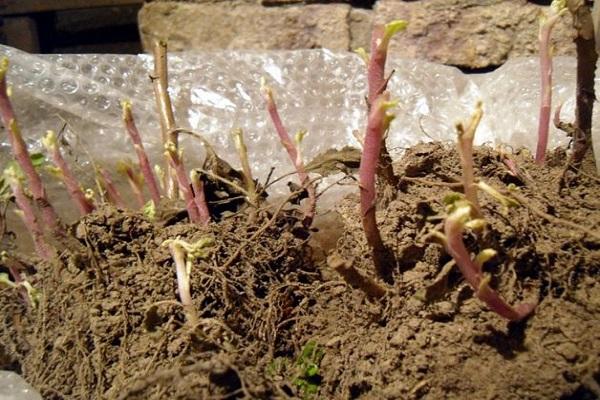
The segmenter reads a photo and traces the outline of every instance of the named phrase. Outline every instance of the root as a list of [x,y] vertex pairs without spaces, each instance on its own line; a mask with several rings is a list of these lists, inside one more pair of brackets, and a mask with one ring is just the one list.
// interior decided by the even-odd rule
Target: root
[[[248,239],[242,242],[234,252],[220,268],[221,270],[225,270],[231,266],[237,259],[241,253],[242,250],[248,245],[255,242],[267,229],[275,223],[284,206],[290,202],[290,200],[304,191],[304,185],[298,190],[293,192],[283,201],[280,204],[275,211],[270,219],[264,224]],[[315,180],[307,181],[306,184],[313,184]]]
[[525,197],[517,193],[513,192],[508,192],[504,191],[503,195],[504,194],[515,199],[524,206],[528,208],[531,212],[540,217],[556,225],[562,225],[581,232],[593,238],[600,243],[600,232],[594,231],[586,227],[576,223],[557,217],[555,217],[542,211],[531,204],[531,202]]

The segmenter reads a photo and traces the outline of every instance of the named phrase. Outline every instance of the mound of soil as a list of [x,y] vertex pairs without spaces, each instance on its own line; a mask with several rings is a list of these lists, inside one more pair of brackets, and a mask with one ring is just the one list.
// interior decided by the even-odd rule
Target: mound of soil
[[[299,317],[300,303],[308,301],[312,282],[319,278],[319,273],[312,267],[310,249],[303,240],[291,234],[289,225],[297,221],[284,215],[254,215],[254,222],[250,224],[246,215],[234,216],[204,228],[171,218],[153,223],[141,215],[105,206],[82,219],[72,229],[81,246],[78,250],[67,250],[61,254],[59,263],[39,263],[31,276],[33,286],[42,289],[41,303],[36,310],[29,310],[10,289],[0,292],[3,324],[1,332],[3,352],[11,357],[10,363],[48,399],[79,398],[126,398],[155,399],[242,398],[271,397],[275,395],[274,385],[265,377],[265,369],[271,360],[279,355],[291,356],[296,350],[290,340],[289,326]],[[193,243],[208,236],[213,240],[208,257],[194,264],[191,274],[192,295],[199,319],[197,326],[189,326],[177,297],[175,269],[164,240],[177,238]]]
[[[37,309],[28,308],[15,290],[0,287],[0,367],[16,370],[41,391],[45,399],[166,399],[252,398],[359,399],[460,398],[495,399],[592,399],[600,396],[600,335],[596,325],[600,317],[600,244],[599,181],[590,162],[564,187],[559,186],[566,155],[556,151],[542,169],[534,165],[527,154],[512,154],[521,171],[515,176],[506,166],[497,152],[480,148],[476,155],[477,176],[521,203],[509,210],[480,193],[482,212],[489,225],[481,234],[466,233],[465,240],[472,253],[491,247],[499,254],[484,267],[493,277],[492,284],[512,305],[524,299],[539,302],[534,315],[524,321],[510,324],[480,303],[430,231],[439,228],[445,212],[444,195],[459,190],[460,165],[455,150],[435,143],[413,147],[395,168],[400,179],[399,188],[381,187],[378,219],[384,240],[395,256],[392,283],[384,283],[374,275],[373,265],[360,222],[357,196],[350,196],[321,218],[321,246],[327,248],[338,237],[337,246],[325,261],[315,255],[291,211],[255,214],[252,221],[246,213],[233,214],[204,228],[182,222],[176,215],[151,221],[139,214],[122,212],[110,207],[101,208],[72,226],[79,247],[65,250],[56,264],[24,261],[32,284],[43,292]],[[192,267],[192,295],[199,319],[198,325],[190,326],[179,302],[172,259],[163,241],[178,237],[190,243],[209,236],[214,240],[206,258],[198,260]]]
[[444,196],[453,190],[460,191],[460,163],[454,147],[426,144],[410,149],[395,169],[401,179],[400,188],[381,188],[378,219],[384,240],[397,258],[392,285],[377,283],[373,278],[373,263],[361,226],[357,196],[348,199],[337,209],[345,227],[336,253],[329,257],[329,266],[341,271],[352,288],[341,282],[320,292],[313,314],[299,322],[314,340],[327,345],[322,367],[326,398],[363,399],[455,398],[498,399],[590,399],[600,397],[600,332],[595,327],[600,319],[600,238],[597,228],[600,224],[599,180],[591,160],[569,187],[559,189],[566,157],[562,151],[555,152],[543,169],[536,166],[528,154],[511,155],[520,169],[519,177],[512,174],[498,153],[486,148],[479,149],[475,157],[476,173],[482,179],[520,202],[519,206],[505,210],[499,203],[483,194],[479,195],[487,227],[478,238],[472,234],[465,237],[467,245],[474,255],[483,248],[494,248],[499,254],[483,268],[493,276],[492,284],[510,304],[533,300],[539,303],[533,316],[519,323],[509,323],[489,310],[478,300],[440,244],[435,243],[430,232],[440,228],[441,217],[445,214]]

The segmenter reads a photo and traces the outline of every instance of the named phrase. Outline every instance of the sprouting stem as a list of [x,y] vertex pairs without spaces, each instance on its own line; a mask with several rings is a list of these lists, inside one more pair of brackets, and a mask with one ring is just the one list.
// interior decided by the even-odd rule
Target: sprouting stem
[[[367,71],[368,87],[368,96],[367,98],[369,106],[372,106],[378,96],[382,94],[387,89],[387,83],[389,78],[385,76],[385,67],[388,49],[391,38],[398,32],[406,29],[408,22],[401,20],[395,20],[383,26],[377,25],[373,28],[371,36],[371,53],[368,59]],[[366,54],[362,53],[362,58],[367,59]]]
[[566,0],[553,0],[550,7],[550,11],[548,15],[542,17],[540,24],[539,35],[540,69],[541,79],[541,95],[539,116],[538,129],[538,139],[535,160],[540,165],[544,163],[547,148],[551,110],[552,96],[552,51],[550,39],[553,28],[560,17],[567,11],[566,4]]
[[316,206],[316,190],[314,186],[310,181],[302,159],[299,155],[296,145],[292,140],[287,130],[284,126],[279,115],[276,104],[274,100],[272,89],[267,86],[263,79],[261,86],[261,90],[266,101],[267,109],[280,140],[283,146],[286,150],[291,160],[294,165],[302,186],[306,187],[308,195],[308,202],[306,210],[304,212],[304,217],[303,224],[307,227],[311,225],[315,214]]
[[249,162],[246,144],[244,143],[243,132],[241,128],[231,130],[232,135],[237,152],[240,159],[245,187],[249,197],[248,202],[252,205],[257,206],[257,199],[256,186],[253,177]]
[[485,249],[472,260],[464,244],[462,236],[466,226],[475,226],[479,227],[486,222],[481,219],[471,219],[472,211],[471,201],[459,200],[449,206],[451,210],[444,223],[445,247],[447,252],[453,257],[461,272],[474,291],[477,297],[488,305],[490,309],[503,317],[513,321],[521,320],[530,314],[535,309],[536,303],[523,303],[514,307],[507,304],[489,285],[490,277],[485,275],[482,270],[482,264],[495,255],[495,251],[491,249]]
[[198,211],[200,219],[200,223],[204,225],[208,224],[211,218],[206,199],[204,189],[204,184],[200,177],[200,173],[196,170],[192,170],[190,173],[190,177],[191,185],[193,191],[194,201]]
[[72,172],[68,164],[64,158],[60,150],[55,132],[50,129],[42,140],[43,145],[47,150],[54,164],[60,173],[60,177],[68,191],[70,197],[73,202],[78,208],[82,216],[92,212],[95,208],[93,203],[85,194],[79,182]]
[[37,219],[34,208],[26,194],[23,188],[23,182],[24,178],[21,172],[16,165],[11,165],[4,170],[4,176],[10,187],[15,198],[15,202],[19,210],[19,214],[22,219],[25,226],[32,238],[36,252],[43,260],[51,260],[53,253],[51,248],[45,240],[44,236],[44,232]]
[[[371,53],[369,57],[364,50],[359,53],[367,63],[368,94],[366,99],[369,113],[376,99],[384,93],[391,75],[386,77],[385,72],[385,68],[389,44],[392,37],[400,31],[406,29],[408,22],[401,20],[395,20],[383,26],[379,25],[374,26],[371,36]],[[388,149],[385,143],[387,132],[383,132],[381,139],[382,143],[379,147],[377,173],[381,177],[389,184],[393,187],[397,187],[399,181],[392,168],[392,160]]]
[[208,253],[207,248],[213,243],[213,239],[209,237],[205,237],[192,244],[186,242],[179,238],[173,239],[169,239],[163,242],[163,246],[168,246],[175,264],[178,290],[180,299],[185,311],[188,323],[192,326],[197,325],[198,319],[197,312],[193,303],[191,292],[190,276],[192,266],[196,259],[207,257]]
[[[175,121],[172,104],[168,90],[168,72],[167,43],[163,41],[156,41],[153,48],[154,64],[154,72],[152,79],[157,106],[159,113],[163,145],[170,141],[178,150],[178,134],[172,130],[175,128]],[[173,199],[177,197],[177,182],[176,173],[171,168],[170,163],[167,158],[167,164],[165,170],[165,185],[167,189],[167,197]]]
[[165,155],[169,161],[171,169],[175,172],[180,190],[183,196],[190,221],[196,223],[201,223],[202,219],[198,209],[191,189],[189,180],[184,167],[181,155],[181,151],[178,150],[173,142],[167,142],[165,145]]
[[385,263],[385,258],[386,250],[379,231],[376,220],[376,186],[375,181],[380,151],[382,144],[384,132],[386,132],[394,116],[386,111],[397,104],[389,101],[389,93],[383,92],[375,101],[370,109],[367,127],[367,131],[365,136],[359,171],[360,199],[361,212],[363,228],[368,242],[372,250],[375,267],[380,275],[387,275]]
[[114,205],[119,208],[123,209],[127,208],[120,193],[116,187],[108,171],[100,167],[97,170],[97,178],[106,195],[108,202]]
[[144,208],[146,202],[144,197],[143,190],[144,177],[142,174],[134,172],[134,166],[130,160],[126,160],[124,161],[119,161],[117,164],[117,172],[124,176],[127,180],[133,193],[139,208]]
[[466,128],[461,122],[456,125],[458,137],[458,149],[462,170],[462,180],[464,193],[466,198],[473,206],[473,211],[475,216],[480,215],[479,204],[474,179],[473,146],[474,136],[477,128],[483,115],[482,103],[478,102]]
[[131,102],[127,101],[122,101],[123,119],[128,133],[132,141],[138,158],[140,169],[143,175],[153,202],[158,205],[160,201],[160,192],[159,187],[151,166],[146,152],[143,145],[140,134],[135,123],[133,115]]
[[8,58],[5,57],[0,60],[0,116],[7,132],[13,155],[15,159],[21,168],[28,182],[30,190],[37,206],[40,208],[44,224],[55,233],[63,237],[64,231],[59,218],[51,204],[48,198],[42,181],[31,160],[29,152],[22,136],[8,95],[6,77],[8,69]]
[[593,19],[589,3],[583,0],[567,0],[567,5],[573,16],[573,22],[577,32],[575,39],[577,58],[576,89],[575,121],[573,135],[573,150],[568,162],[567,170],[575,171],[579,170],[580,165],[589,149],[591,141],[592,116],[594,103],[596,99],[594,83],[595,79],[595,71],[598,58],[597,48],[600,48],[595,41]]

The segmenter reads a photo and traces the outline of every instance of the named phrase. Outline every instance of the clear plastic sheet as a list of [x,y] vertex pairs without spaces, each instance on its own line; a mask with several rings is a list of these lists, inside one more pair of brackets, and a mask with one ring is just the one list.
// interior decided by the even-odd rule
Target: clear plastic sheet
[[[259,90],[261,76],[271,85],[284,123],[291,133],[305,128],[308,132],[303,144],[303,154],[307,160],[330,148],[357,144],[353,131],[363,132],[366,120],[364,63],[356,54],[336,53],[326,50],[301,50],[295,51],[261,52],[230,51],[170,54],[169,59],[169,82],[178,126],[202,133],[213,144],[220,155],[235,166],[239,165],[229,131],[233,128],[241,127],[245,131],[251,162],[257,178],[264,179],[272,166],[276,167],[275,176],[290,172],[292,167],[278,140],[267,114]],[[135,116],[150,153],[157,161],[160,151],[160,134],[150,75],[154,61],[147,55],[32,55],[1,45],[0,51],[11,59],[9,82],[12,86],[14,103],[23,131],[34,148],[39,147],[39,140],[46,130],[64,131],[65,137],[83,167],[89,155],[99,162],[111,164],[133,153],[121,120],[120,100],[131,99]],[[477,143],[535,148],[538,113],[539,83],[538,62],[536,58],[511,60],[493,73],[467,76],[455,68],[421,61],[401,59],[390,56],[388,70],[395,70],[388,88],[399,103],[388,140],[393,156],[419,141],[454,140],[454,123],[469,117],[477,100],[483,100],[485,113],[476,137]],[[562,116],[568,120],[573,116],[575,85],[575,59],[558,56],[555,60],[554,106],[563,103]],[[184,137],[185,157],[191,162],[203,159],[202,145]],[[563,133],[551,126],[550,147],[567,144],[567,139]],[[3,138],[1,157],[8,155],[7,143]],[[596,106],[595,121],[600,121]]]
[[0,400],[42,400],[41,395],[35,391],[35,389],[16,373],[9,371],[0,370]]

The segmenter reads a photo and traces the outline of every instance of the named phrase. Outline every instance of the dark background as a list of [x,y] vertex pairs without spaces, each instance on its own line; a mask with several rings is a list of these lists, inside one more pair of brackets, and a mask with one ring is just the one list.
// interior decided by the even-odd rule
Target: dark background
[[107,53],[136,54],[142,52],[137,25],[137,14],[144,0],[0,0],[0,42],[33,53]]

